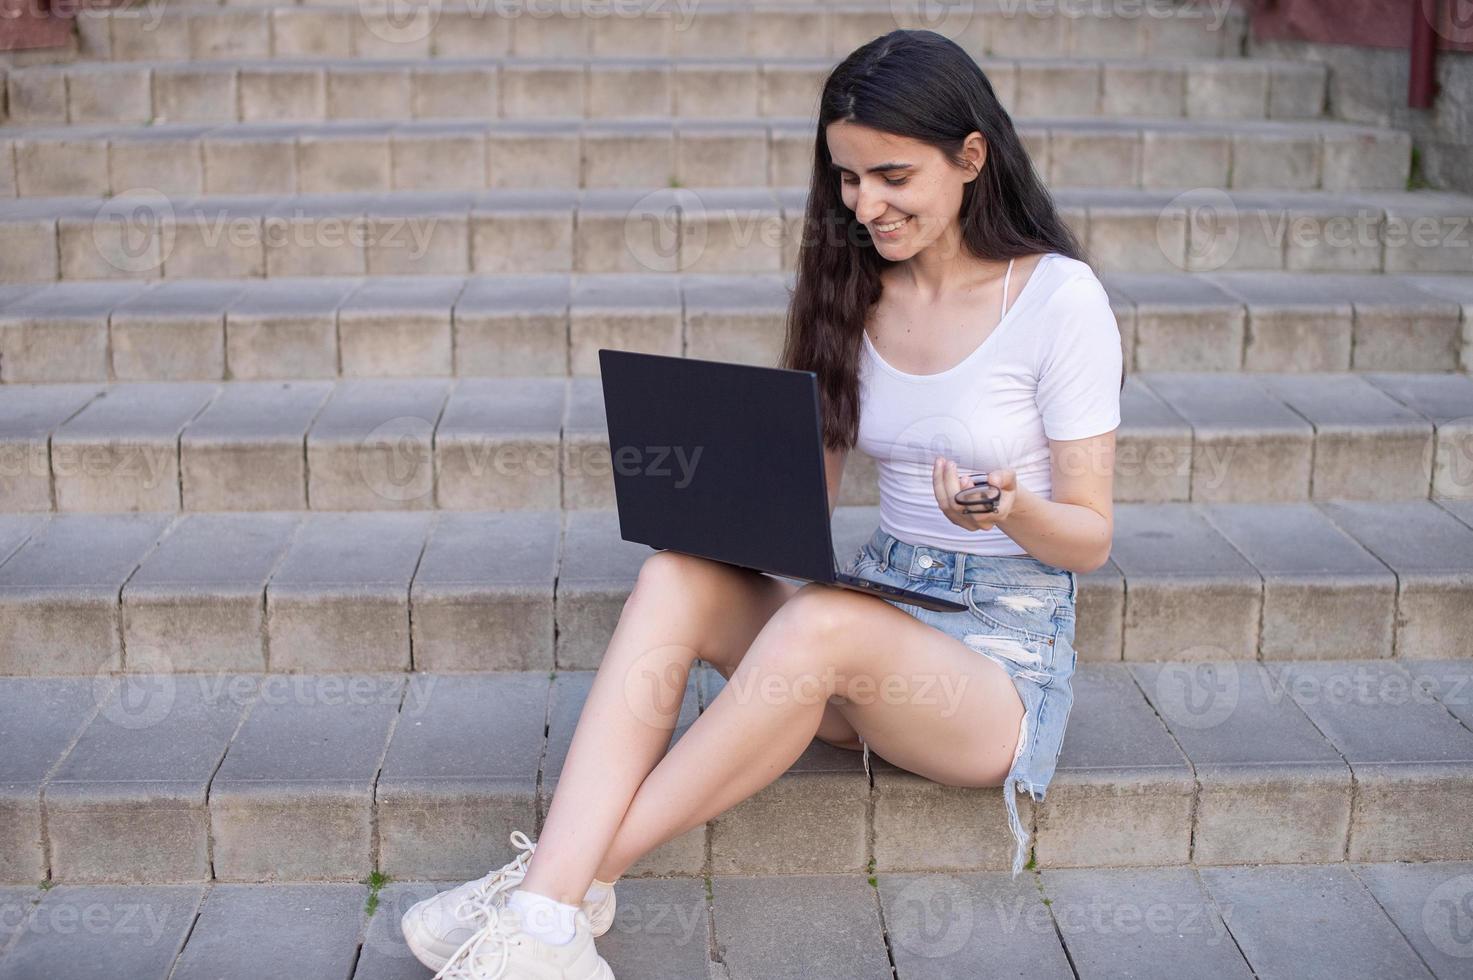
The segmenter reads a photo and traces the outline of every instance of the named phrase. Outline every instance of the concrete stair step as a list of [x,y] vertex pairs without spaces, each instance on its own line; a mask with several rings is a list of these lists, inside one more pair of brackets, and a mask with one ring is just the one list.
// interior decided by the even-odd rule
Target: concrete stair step
[[[793,271],[803,239],[808,190],[800,187],[507,190],[455,192],[400,191],[358,194],[211,195],[178,199],[146,189],[101,200],[90,197],[21,198],[0,203],[0,284],[102,279],[205,278],[242,279],[287,276],[688,272],[722,274]],[[1204,189],[1184,192],[1098,188],[1055,188],[1054,201],[1100,271],[1150,273],[1246,271],[1455,274],[1473,273],[1473,196],[1439,191],[1289,192]]]
[[[815,120],[730,118],[589,122],[552,127],[544,121],[490,120],[427,120],[366,122],[105,124],[0,128],[0,192],[9,197],[111,195],[146,188],[168,195],[477,190],[496,188],[647,187],[663,173],[677,186],[804,186],[811,177]],[[1333,190],[1406,189],[1412,142],[1404,131],[1325,121],[1028,118],[1015,121],[1035,166],[1050,186],[1173,189],[1208,188]]]
[[[348,675],[218,674],[0,680],[0,696],[15,744],[6,752],[4,881],[57,884],[365,880],[374,870],[395,880],[466,880],[509,859],[507,834],[541,825],[595,674],[593,670],[475,674]],[[1069,723],[1045,802],[1023,795],[1020,811],[1037,868],[1192,867],[1206,879],[1239,864],[1292,865],[1473,859],[1465,818],[1473,799],[1473,740],[1469,659],[1410,663],[1375,661],[1078,665]],[[867,769],[860,753],[814,740],[780,777],[722,815],[655,848],[630,869],[629,876],[1005,871],[1014,850],[1000,789],[946,786],[890,764],[875,744]],[[699,662],[687,678],[671,741],[683,737],[727,685],[712,668]],[[1288,803],[1304,820],[1275,821]]]
[[[622,539],[614,510],[497,512],[345,512],[4,514],[0,524],[0,675],[90,675],[102,672],[276,671],[303,672],[585,669],[597,667],[650,547]],[[1080,576],[1075,648],[1084,662],[1288,659],[1467,658],[1473,605],[1473,501],[1442,500],[1117,504],[1113,553],[1106,565]],[[836,561],[844,569],[879,522],[878,507],[840,505],[832,522]]]
[[1100,5],[962,3],[938,16],[921,2],[769,3],[704,3],[679,9],[674,5],[627,6],[611,17],[609,5],[562,3],[525,15],[511,4],[452,3],[428,5],[411,16],[382,2],[263,4],[171,8],[160,5],[80,11],[78,26],[87,56],[118,61],[337,58],[555,57],[804,57],[841,59],[861,44],[898,28],[923,28],[942,32],[977,57],[1240,57],[1246,32],[1246,19],[1238,9],[1152,5],[1113,9]]
[[[433,118],[534,119],[813,116],[823,80],[837,63],[834,58],[784,58],[765,56],[720,58],[452,57],[429,59],[316,57],[287,60],[245,58],[222,61],[95,61],[7,69],[8,122],[23,124],[272,121]],[[1328,71],[1323,64],[1285,60],[1130,57],[980,59],[1005,109],[1020,116],[1075,115],[1266,119],[1316,119],[1324,117]]]
[[[0,386],[0,444],[8,464],[0,479],[0,512],[349,511],[473,511],[606,510],[614,508],[613,469],[601,384],[597,378],[414,378],[303,381],[123,382]],[[1262,502],[1342,499],[1382,501],[1473,498],[1473,379],[1463,373],[1311,373],[1145,372],[1127,377],[1117,438],[1114,499],[1123,502]],[[880,502],[875,459],[856,449],[848,459],[840,503],[867,506]]]
[[[780,273],[718,275],[553,273],[537,275],[292,277],[237,279],[149,279],[0,286],[0,383],[300,380],[405,376],[557,378],[597,376],[600,346],[764,365],[778,363],[794,276]],[[1145,274],[1101,273],[1121,335],[1123,362],[1129,371],[1294,372],[1446,372],[1473,369],[1473,278],[1465,276],[1256,272]]]
[[[1469,894],[1470,862],[1345,863],[1266,867],[1045,869],[1013,879],[1003,872],[939,872],[631,877],[620,879],[615,926],[595,944],[617,977],[646,980],[888,980],[897,977],[1019,975],[1094,978],[1132,973],[1145,961],[1167,976],[1294,978],[1308,957],[1336,976],[1463,978],[1471,944],[1452,915]],[[139,980],[209,976],[233,980],[292,975],[379,980],[427,975],[411,957],[398,923],[410,905],[460,881],[395,881],[380,889],[357,883],[73,885],[7,888],[0,899],[16,911],[9,956],[0,967],[22,975],[109,976],[94,969],[103,961]],[[84,921],[84,914],[111,927],[137,919],[152,929],[62,931],[54,924]]]

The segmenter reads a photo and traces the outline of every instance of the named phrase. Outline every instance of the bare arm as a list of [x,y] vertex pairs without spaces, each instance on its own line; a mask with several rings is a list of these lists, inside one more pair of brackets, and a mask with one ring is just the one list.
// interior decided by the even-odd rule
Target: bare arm
[[1005,533],[1041,562],[1085,574],[1100,567],[1108,560],[1113,536],[1113,472],[1115,448],[1115,429],[1108,433],[1084,439],[1061,441],[1049,440],[1051,452],[1052,500],[1020,487],[1009,516],[996,523]]
[[969,477],[964,484],[957,472],[954,460],[938,455],[933,464],[933,479],[937,501],[952,522],[966,529],[986,531],[998,526],[1031,556],[1047,564],[1079,573],[1094,571],[1108,560],[1113,538],[1113,479],[1115,436],[1115,430],[1094,437],[1065,441],[1051,440],[1052,500],[1017,485],[1016,470],[1005,468],[988,472],[987,481],[1002,491],[995,511],[988,513],[969,513],[953,499],[960,488],[973,485]]

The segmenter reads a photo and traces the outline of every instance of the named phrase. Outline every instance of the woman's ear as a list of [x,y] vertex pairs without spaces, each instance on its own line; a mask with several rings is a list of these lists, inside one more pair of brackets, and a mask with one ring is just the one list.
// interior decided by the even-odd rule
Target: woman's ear
[[966,182],[970,182],[978,177],[986,161],[988,153],[988,146],[985,139],[980,132],[973,131],[966,139],[963,148],[963,154],[967,159],[970,176],[966,177]]

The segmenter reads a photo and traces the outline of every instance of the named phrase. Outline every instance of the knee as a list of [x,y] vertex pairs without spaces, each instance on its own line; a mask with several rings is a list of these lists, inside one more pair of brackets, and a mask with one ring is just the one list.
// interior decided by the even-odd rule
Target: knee
[[818,583],[808,583],[798,589],[782,606],[769,622],[768,629],[780,632],[788,641],[800,641],[804,649],[821,650],[844,638],[845,631],[853,624],[853,610],[842,590]]
[[646,556],[640,568],[629,601],[635,601],[637,597],[666,602],[676,598],[689,588],[707,560],[680,552],[661,550]]

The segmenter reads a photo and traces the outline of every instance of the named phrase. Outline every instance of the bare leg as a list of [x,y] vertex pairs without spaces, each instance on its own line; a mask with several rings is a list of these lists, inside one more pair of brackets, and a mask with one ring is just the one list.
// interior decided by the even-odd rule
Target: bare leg
[[[817,733],[828,698],[836,693],[847,699],[842,713],[887,761],[946,785],[998,786],[1010,768],[1024,707],[1009,677],[996,663],[890,605],[865,596],[821,585],[805,586],[765,624],[722,692],[640,785],[600,865],[599,877],[610,881],[651,849],[709,820],[768,785],[790,767]],[[876,697],[892,679],[904,685],[900,697]],[[588,885],[587,878],[564,882],[569,890]]]
[[[698,655],[726,674],[738,663],[763,625],[797,588],[784,581],[720,563],[672,552],[657,552],[647,559],[622,614],[585,703],[527,875],[520,887],[568,904],[578,905],[594,876],[610,881],[618,874],[601,864],[638,788],[667,749],[677,721],[690,667]],[[829,730],[846,741],[854,737],[853,729],[831,710]]]

